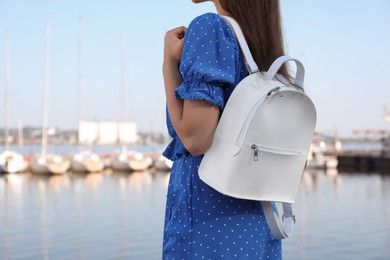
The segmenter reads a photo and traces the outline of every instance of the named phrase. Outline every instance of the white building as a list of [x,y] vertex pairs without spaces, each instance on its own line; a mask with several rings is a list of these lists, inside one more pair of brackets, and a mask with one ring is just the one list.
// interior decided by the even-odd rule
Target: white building
[[119,144],[133,144],[137,142],[138,138],[137,127],[137,123],[128,121],[127,122],[117,121],[80,121],[79,125],[78,138],[80,144],[96,144],[100,145]]

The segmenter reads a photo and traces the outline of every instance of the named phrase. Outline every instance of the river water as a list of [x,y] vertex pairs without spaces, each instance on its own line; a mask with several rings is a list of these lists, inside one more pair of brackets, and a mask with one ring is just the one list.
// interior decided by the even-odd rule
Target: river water
[[[62,176],[36,176],[28,173],[0,176],[0,259],[161,259],[161,242],[162,238],[165,197],[169,174],[160,172],[117,173],[107,172],[96,174],[69,174]],[[390,259],[390,177],[377,174],[351,174],[334,172],[312,171],[304,174],[294,208],[297,220],[292,237],[283,242],[283,251],[284,259]]]

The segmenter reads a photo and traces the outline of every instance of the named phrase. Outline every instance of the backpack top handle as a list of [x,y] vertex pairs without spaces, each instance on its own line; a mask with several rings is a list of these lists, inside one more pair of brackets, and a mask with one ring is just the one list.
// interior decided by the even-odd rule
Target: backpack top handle
[[[250,74],[254,73],[259,72],[258,66],[254,60],[244,36],[237,22],[233,18],[226,16],[221,16],[227,20],[232,27],[238,42],[241,50],[244,56],[246,66]],[[305,71],[302,63],[298,60],[292,58],[288,56],[281,56],[274,61],[267,72],[264,73],[265,78],[268,80],[274,78],[281,66],[286,62],[291,61],[295,62],[296,66],[297,66],[297,70],[294,81],[294,85],[302,89],[303,91],[303,86]]]

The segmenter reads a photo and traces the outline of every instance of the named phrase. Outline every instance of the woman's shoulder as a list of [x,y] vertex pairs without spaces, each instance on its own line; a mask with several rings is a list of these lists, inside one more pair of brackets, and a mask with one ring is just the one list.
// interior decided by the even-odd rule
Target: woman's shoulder
[[230,28],[224,18],[219,15],[215,13],[206,13],[197,17],[192,20],[188,27],[189,30],[207,30],[207,29],[211,30],[215,30],[217,29],[225,31],[229,33],[232,33]]
[[215,21],[223,18],[219,15],[220,14],[209,12],[207,13],[205,13],[194,18],[191,23],[196,22],[205,21],[203,22],[210,21]]

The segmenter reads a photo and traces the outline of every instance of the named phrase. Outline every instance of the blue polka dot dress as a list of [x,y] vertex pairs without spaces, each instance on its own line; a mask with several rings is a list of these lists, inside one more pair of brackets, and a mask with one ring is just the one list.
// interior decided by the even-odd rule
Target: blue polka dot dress
[[[232,198],[216,191],[200,180],[198,176],[198,168],[204,156],[192,156],[185,148],[179,139],[174,129],[167,112],[167,122],[168,130],[173,139],[164,152],[165,156],[174,161],[168,188],[163,245],[163,259],[281,259],[281,241],[274,239],[266,222],[260,202]],[[177,99],[204,100],[223,109],[233,89],[248,73],[240,56],[240,51],[233,32],[224,19],[216,14],[209,13],[198,17],[192,21],[187,30],[184,40],[184,47],[179,69],[183,80],[182,84],[174,91]]]

